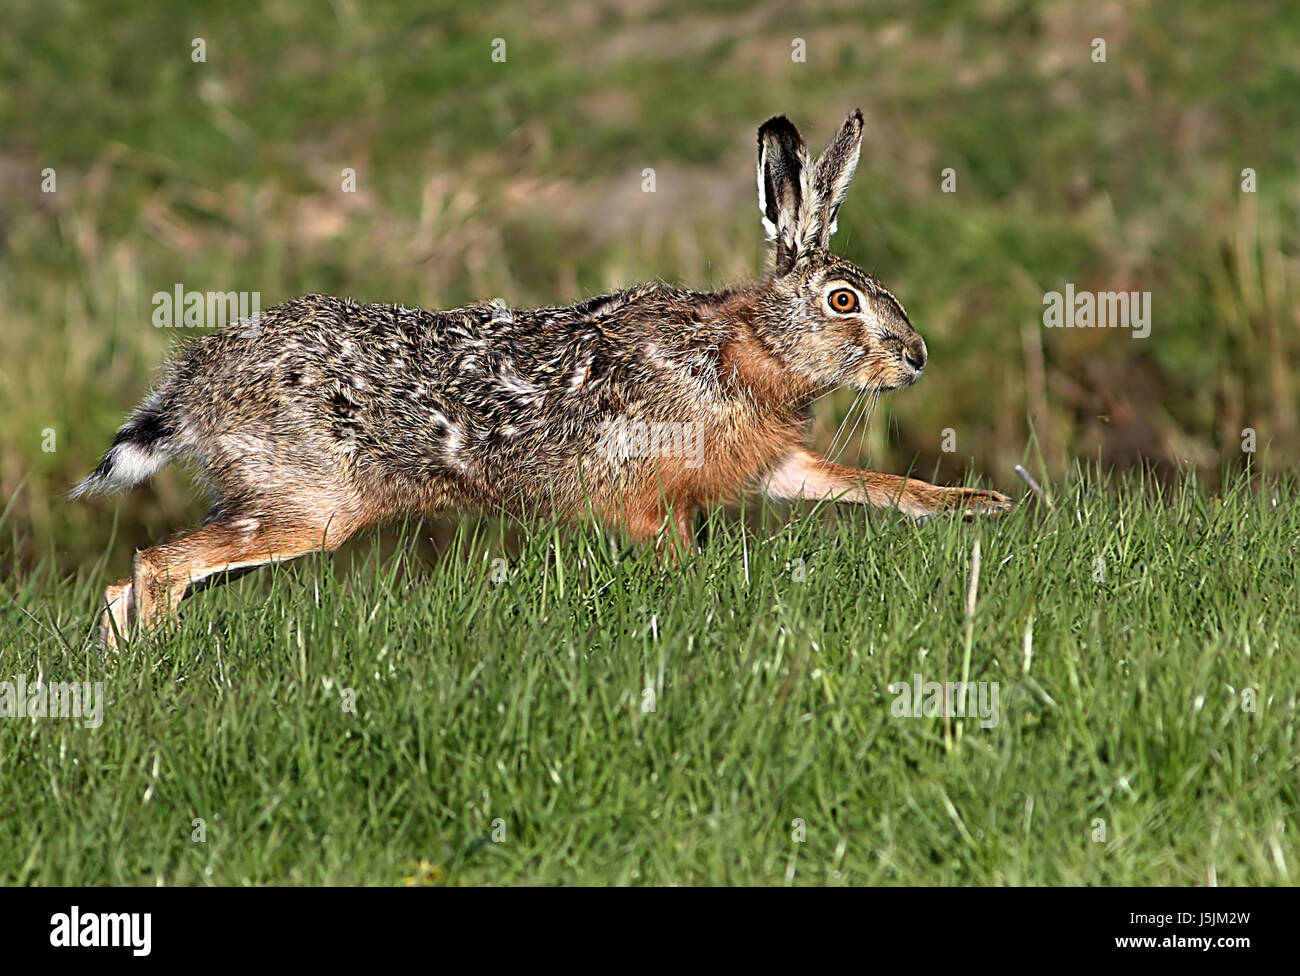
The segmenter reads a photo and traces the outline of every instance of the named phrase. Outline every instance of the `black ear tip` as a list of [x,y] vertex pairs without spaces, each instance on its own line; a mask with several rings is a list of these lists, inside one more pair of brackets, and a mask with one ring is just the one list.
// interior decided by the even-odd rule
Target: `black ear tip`
[[849,113],[848,119],[850,122],[854,122],[860,126],[863,124],[864,120],[863,114],[860,108],[856,108]]
[[786,116],[782,115],[770,118],[758,129],[758,137],[760,142],[768,136],[789,137],[795,140],[800,140],[799,132]]

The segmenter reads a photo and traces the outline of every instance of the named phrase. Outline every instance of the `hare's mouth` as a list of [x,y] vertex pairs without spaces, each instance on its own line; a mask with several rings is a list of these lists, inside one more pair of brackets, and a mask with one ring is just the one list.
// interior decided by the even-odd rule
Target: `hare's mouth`
[[897,382],[887,388],[888,390],[893,391],[904,389],[913,385],[921,379],[922,371],[918,370],[912,370],[910,374],[903,377]]
[[921,379],[928,359],[924,341],[914,334],[908,339],[889,337],[883,340],[874,352],[868,355],[857,371],[857,380],[853,385],[858,388],[881,392],[901,389],[912,385]]
[[919,381],[923,374],[923,368],[918,368],[902,360],[895,362],[891,362],[884,368],[869,371],[867,375],[858,377],[851,385],[859,389],[877,392],[890,392],[908,387]]

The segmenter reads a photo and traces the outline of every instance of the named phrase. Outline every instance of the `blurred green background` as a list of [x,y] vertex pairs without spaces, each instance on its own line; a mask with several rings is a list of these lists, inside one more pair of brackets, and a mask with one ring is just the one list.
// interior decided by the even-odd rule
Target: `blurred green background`
[[[821,3],[579,2],[547,4],[224,2],[9,2],[0,23],[0,497],[4,511],[0,574],[50,560],[70,571],[156,540],[200,517],[205,507],[182,470],[121,499],[70,505],[64,494],[94,463],[184,331],[153,328],[151,296],[161,290],[259,291],[263,308],[307,291],[439,308],[495,296],[517,305],[562,303],[654,277],[699,288],[738,282],[761,269],[763,247],[754,194],[754,128],[771,114],[788,113],[818,150],[855,105],[868,117],[862,164],[839,221],[838,251],[877,274],[901,299],[930,347],[932,366],[921,385],[885,401],[848,460],[953,481],[974,473],[1002,489],[1017,489],[1015,463],[1054,478],[1079,457],[1121,467],[1149,464],[1165,477],[1189,467],[1209,478],[1243,462],[1241,429],[1256,429],[1261,461],[1276,469],[1297,461],[1300,82],[1300,9],[1285,3]],[[1042,296],[1070,282],[1080,289],[1151,291],[1153,332],[1140,342],[1121,330],[1044,330]],[[816,439],[826,446],[852,395],[823,402]],[[357,193],[340,192],[342,169],[356,169]],[[1245,167],[1257,171],[1258,193],[1241,192]],[[955,169],[956,193],[939,191],[944,167]],[[44,168],[56,170],[57,192],[41,192]],[[641,192],[644,168],[656,170],[656,193]],[[1093,38],[1106,40],[1106,63],[1092,61]],[[493,38],[505,39],[506,62],[492,61]],[[191,60],[194,38],[204,39],[206,63]],[[794,38],[805,40],[806,62],[792,60]],[[957,450],[940,449],[949,427]]]

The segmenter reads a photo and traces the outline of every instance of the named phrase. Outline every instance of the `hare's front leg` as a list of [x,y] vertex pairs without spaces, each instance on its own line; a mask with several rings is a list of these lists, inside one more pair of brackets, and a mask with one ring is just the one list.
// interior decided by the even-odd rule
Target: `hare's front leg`
[[790,454],[767,475],[760,488],[771,498],[782,500],[835,500],[895,508],[913,518],[923,518],[941,510],[960,510],[967,516],[983,513],[999,513],[1010,509],[1015,502],[1010,498],[992,490],[941,487],[910,478],[855,469],[836,464],[806,449],[797,449]]
[[618,518],[629,538],[635,543],[653,546],[659,560],[668,564],[680,564],[693,550],[693,526],[694,508],[683,503],[670,509],[655,507],[639,510],[624,510]]
[[128,636],[130,627],[135,615],[134,597],[132,583],[132,579],[128,578],[107,586],[104,599],[105,607],[100,616],[100,638],[109,650],[116,651],[118,647],[118,635]]

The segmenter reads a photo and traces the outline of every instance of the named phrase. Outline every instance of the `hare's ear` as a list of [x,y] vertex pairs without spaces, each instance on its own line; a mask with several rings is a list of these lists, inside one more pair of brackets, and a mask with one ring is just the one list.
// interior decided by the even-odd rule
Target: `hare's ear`
[[803,224],[811,188],[808,184],[809,169],[807,151],[798,130],[783,115],[766,121],[758,131],[758,154],[757,177],[759,206],[768,239],[773,245],[774,266],[780,272],[788,271],[795,261],[803,234]]
[[826,149],[819,157],[814,165],[813,192],[815,197],[812,222],[816,245],[828,250],[831,236],[836,231],[836,218],[859,161],[864,124],[861,110],[855,109]]

